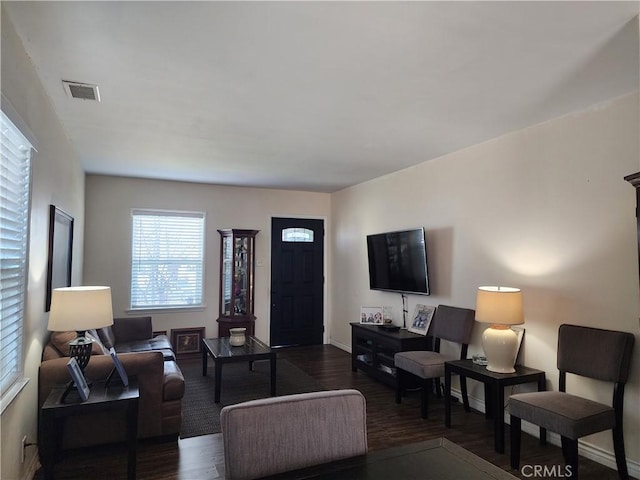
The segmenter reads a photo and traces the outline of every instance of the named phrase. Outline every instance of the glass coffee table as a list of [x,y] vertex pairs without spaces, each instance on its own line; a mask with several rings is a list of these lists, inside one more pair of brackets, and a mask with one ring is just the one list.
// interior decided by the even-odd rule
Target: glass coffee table
[[269,359],[270,363],[270,396],[276,396],[276,352],[268,346],[253,336],[247,336],[245,344],[241,346],[231,346],[229,342],[231,337],[209,338],[202,339],[203,344],[202,355],[202,375],[206,377],[208,368],[208,360],[210,356],[214,362],[215,376],[215,390],[214,399],[215,403],[220,403],[222,372],[222,368],[225,363],[249,361],[249,368],[253,369],[253,362],[257,360]]

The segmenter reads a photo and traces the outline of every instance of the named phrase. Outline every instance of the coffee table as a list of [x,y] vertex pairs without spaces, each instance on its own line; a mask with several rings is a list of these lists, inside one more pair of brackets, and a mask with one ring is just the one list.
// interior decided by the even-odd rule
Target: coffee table
[[208,358],[211,357],[214,363],[215,371],[215,388],[214,399],[215,403],[220,403],[222,374],[222,368],[225,363],[248,361],[250,370],[253,368],[253,362],[257,360],[269,359],[270,363],[270,396],[276,396],[276,352],[268,346],[253,336],[247,336],[245,344],[241,346],[230,346],[230,337],[208,338],[201,339],[203,343],[202,356],[202,375],[206,377],[208,368]]

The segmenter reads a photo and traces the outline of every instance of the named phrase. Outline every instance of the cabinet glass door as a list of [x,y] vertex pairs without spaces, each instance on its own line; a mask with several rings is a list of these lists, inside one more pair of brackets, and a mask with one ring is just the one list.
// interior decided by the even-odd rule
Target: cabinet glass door
[[222,290],[221,315],[231,315],[232,293],[232,266],[233,258],[232,237],[223,237],[222,240],[223,244],[222,249],[223,253],[222,254]]
[[240,315],[246,315],[248,311],[248,270],[247,265],[248,241],[248,237],[237,237],[235,240],[235,261],[234,292],[234,313]]

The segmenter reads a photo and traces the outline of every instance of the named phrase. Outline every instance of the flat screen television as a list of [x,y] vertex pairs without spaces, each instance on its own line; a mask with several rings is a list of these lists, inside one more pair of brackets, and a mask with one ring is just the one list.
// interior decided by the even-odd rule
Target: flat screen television
[[379,290],[430,295],[427,262],[427,254],[424,227],[415,229],[367,235],[367,245],[370,289]]

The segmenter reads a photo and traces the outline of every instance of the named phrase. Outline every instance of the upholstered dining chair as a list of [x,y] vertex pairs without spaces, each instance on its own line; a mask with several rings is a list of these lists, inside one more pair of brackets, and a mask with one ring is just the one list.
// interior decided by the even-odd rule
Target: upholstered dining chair
[[[437,306],[428,334],[435,338],[433,351],[409,351],[399,352],[394,355],[394,362],[396,369],[396,402],[401,403],[402,394],[412,377],[418,380],[421,390],[421,416],[426,419],[428,415],[428,397],[435,381],[437,395],[440,396],[440,385],[439,378],[444,376],[444,365],[445,361],[457,359],[440,353],[440,341],[444,340],[460,344],[460,359],[466,359],[468,347],[475,321],[475,310],[444,305]],[[465,377],[460,377],[460,383],[464,406],[468,412],[469,407]]]
[[267,398],[224,407],[220,414],[225,458],[225,478],[236,480],[254,479],[333,461],[367,454],[366,404],[363,395],[357,390],[347,389],[306,393]]
[[[566,463],[570,467],[572,480],[578,479],[578,438],[612,428],[615,455],[619,478],[629,479],[626,463],[622,422],[624,389],[628,376],[635,337],[630,333],[564,324],[559,327],[557,365],[559,372],[559,390],[517,394],[511,396],[509,400],[511,428],[511,467],[519,469],[521,438],[521,419],[561,435],[563,455]],[[584,398],[566,393],[566,380],[568,373],[614,383],[612,407]]]

